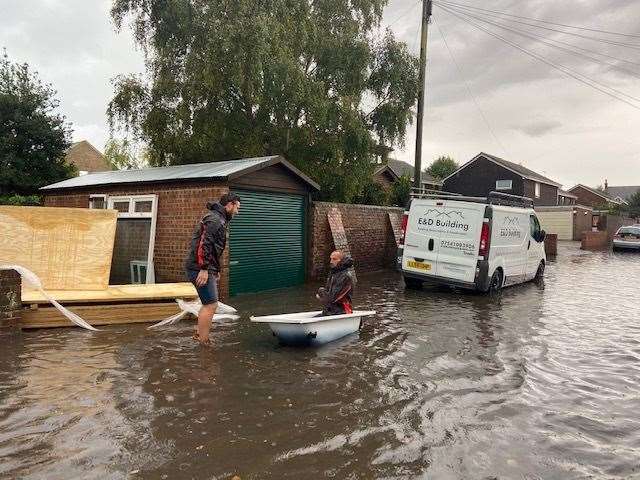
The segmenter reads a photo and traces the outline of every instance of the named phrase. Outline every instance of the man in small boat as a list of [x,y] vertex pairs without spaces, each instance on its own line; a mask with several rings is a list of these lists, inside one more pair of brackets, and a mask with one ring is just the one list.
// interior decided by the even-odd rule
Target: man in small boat
[[219,202],[208,202],[206,206],[209,211],[199,222],[194,231],[189,250],[185,263],[186,276],[195,286],[202,305],[198,315],[198,322],[194,339],[205,345],[209,345],[209,336],[212,320],[218,305],[218,283],[220,276],[223,252],[226,246],[228,222],[240,211],[240,199],[238,195],[229,193],[222,196]]
[[353,259],[339,250],[336,250],[330,254],[330,270],[325,287],[318,290],[316,297],[321,301],[324,306],[322,316],[349,314],[353,312],[352,305],[352,299],[353,291],[356,281],[352,271],[354,264]]

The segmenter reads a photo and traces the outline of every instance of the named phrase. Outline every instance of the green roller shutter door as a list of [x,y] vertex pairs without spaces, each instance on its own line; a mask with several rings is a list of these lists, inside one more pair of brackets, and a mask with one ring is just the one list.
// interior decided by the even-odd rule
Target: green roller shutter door
[[241,205],[240,214],[234,218],[230,225],[230,295],[288,287],[304,283],[305,279],[305,200],[302,195],[285,194],[266,192],[235,190],[241,197]]

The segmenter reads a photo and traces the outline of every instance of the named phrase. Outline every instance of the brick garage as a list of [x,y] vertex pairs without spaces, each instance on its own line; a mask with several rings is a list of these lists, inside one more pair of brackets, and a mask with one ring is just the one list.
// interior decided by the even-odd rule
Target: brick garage
[[[183,262],[195,226],[205,213],[207,201],[216,200],[229,191],[256,191],[275,194],[300,196],[308,199],[310,192],[318,188],[316,184],[306,177],[281,157],[262,157],[255,159],[246,159],[235,161],[129,171],[109,172],[79,177],[44,188],[44,206],[88,208],[90,195],[126,196],[156,194],[157,198],[157,213],[154,254],[154,263],[156,282],[160,283],[185,281]],[[231,238],[223,259],[223,275],[220,282],[220,293],[226,298],[229,293],[230,250],[234,240]]]
[[[375,271],[393,267],[397,252],[396,235],[399,235],[400,221],[403,210],[399,208],[314,202],[310,210],[310,241],[309,270],[311,278],[320,279],[328,273],[328,257],[334,248],[334,244],[328,221],[327,215],[332,208],[337,208],[340,212],[347,239],[356,267],[357,272]],[[393,230],[389,219],[389,212],[396,221]]]
[[[205,203],[211,199],[219,199],[223,194],[228,192],[228,186],[218,186],[153,184],[136,186],[105,186],[86,188],[76,191],[57,194],[47,194],[43,200],[46,207],[65,207],[88,208],[90,194],[105,194],[114,196],[158,194],[158,207],[154,254],[154,263],[157,283],[184,282],[184,256],[196,224],[206,212]],[[228,294],[228,280],[225,275],[221,280],[221,291]],[[228,269],[228,251],[225,251],[223,268]]]

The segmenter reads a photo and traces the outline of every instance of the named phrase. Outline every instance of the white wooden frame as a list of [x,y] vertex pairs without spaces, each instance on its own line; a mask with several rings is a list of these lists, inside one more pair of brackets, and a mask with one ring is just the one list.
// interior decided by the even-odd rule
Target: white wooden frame
[[107,202],[108,196],[105,194],[90,194],[89,197],[89,209],[95,209],[92,205],[92,199],[96,199],[99,198],[103,199],[104,203],[104,205],[103,209],[105,209],[108,207]]
[[[513,186],[513,181],[510,179],[503,179],[499,180],[496,180],[496,184],[495,187],[496,191],[507,191],[512,190]],[[500,183],[500,182],[505,182],[501,184]]]
[[[107,209],[113,209],[114,203],[129,201],[129,208],[128,212],[118,212],[118,218],[151,218],[151,223],[147,262],[146,284],[155,283],[155,271],[153,259],[154,253],[156,229],[158,196],[155,194],[139,195],[107,196]],[[135,212],[135,203],[138,201],[151,201],[152,205],[151,212]]]

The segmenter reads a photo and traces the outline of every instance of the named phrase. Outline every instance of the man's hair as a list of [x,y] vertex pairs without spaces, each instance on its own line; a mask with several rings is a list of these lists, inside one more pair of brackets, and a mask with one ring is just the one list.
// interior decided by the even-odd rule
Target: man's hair
[[240,201],[240,197],[236,194],[232,193],[228,193],[223,195],[220,199],[220,205],[225,206],[229,203],[241,202]]

